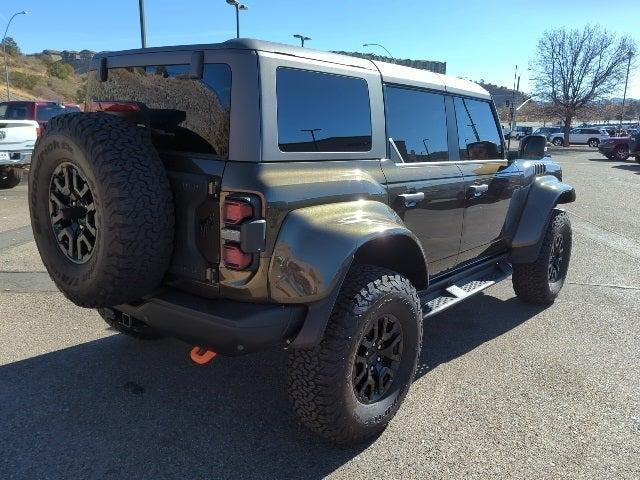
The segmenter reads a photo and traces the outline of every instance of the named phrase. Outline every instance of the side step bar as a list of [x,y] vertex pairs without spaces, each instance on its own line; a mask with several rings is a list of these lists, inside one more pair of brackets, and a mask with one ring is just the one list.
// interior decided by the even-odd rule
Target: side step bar
[[453,278],[448,282],[436,284],[432,291],[431,289],[419,294],[423,312],[423,318],[428,318],[449,308],[499,282],[509,277],[513,271],[511,266],[506,260],[500,260],[488,265],[484,265],[482,268],[473,270],[462,277]]

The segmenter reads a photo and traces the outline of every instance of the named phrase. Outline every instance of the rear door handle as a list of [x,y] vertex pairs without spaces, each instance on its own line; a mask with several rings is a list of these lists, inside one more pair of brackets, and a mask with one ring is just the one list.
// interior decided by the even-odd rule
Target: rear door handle
[[418,192],[414,193],[408,193],[400,194],[399,196],[404,202],[405,207],[410,208],[414,207],[425,198],[424,192]]
[[481,196],[485,193],[488,192],[489,187],[488,184],[482,184],[480,185],[473,185],[469,186],[468,191],[470,197],[477,197]]

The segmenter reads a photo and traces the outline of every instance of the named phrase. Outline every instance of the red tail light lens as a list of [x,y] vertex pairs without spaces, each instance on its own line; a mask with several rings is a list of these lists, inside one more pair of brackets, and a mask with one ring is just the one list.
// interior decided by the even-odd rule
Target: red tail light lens
[[42,132],[42,128],[39,126],[37,126],[36,129],[36,138],[40,137]]
[[252,205],[243,201],[235,200],[226,200],[224,204],[223,214],[225,223],[233,225],[237,225],[246,219],[252,218],[254,214]]
[[91,111],[96,112],[140,112],[140,106],[135,102],[113,101],[99,101],[97,102],[92,102],[91,107]]
[[243,252],[237,244],[228,243],[223,246],[223,260],[227,268],[235,270],[243,270],[250,266],[253,260],[253,255]]

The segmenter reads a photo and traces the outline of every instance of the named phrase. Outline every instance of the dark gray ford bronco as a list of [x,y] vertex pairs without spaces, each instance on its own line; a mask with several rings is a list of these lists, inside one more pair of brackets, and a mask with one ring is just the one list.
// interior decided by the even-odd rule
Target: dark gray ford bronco
[[219,44],[155,48],[97,55],[89,79],[87,112],[52,118],[36,145],[29,182],[29,199],[33,230],[43,262],[61,291],[77,305],[95,308],[113,328],[141,339],[170,334],[200,348],[191,357],[198,361],[214,354],[238,355],[278,346],[288,350],[288,385],[294,410],[305,425],[336,442],[358,442],[380,433],[398,410],[412,381],[422,343],[422,322],[511,275],[516,294],[526,302],[551,305],[564,283],[571,252],[571,228],[567,215],[556,206],[575,200],[574,188],[562,182],[561,168],[545,155],[545,137],[526,136],[519,152],[507,153],[494,106],[486,90],[470,82],[412,68],[241,38]]

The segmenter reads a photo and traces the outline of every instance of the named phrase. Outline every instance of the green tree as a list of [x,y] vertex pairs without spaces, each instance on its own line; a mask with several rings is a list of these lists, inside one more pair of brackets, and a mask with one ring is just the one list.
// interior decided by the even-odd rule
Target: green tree
[[74,72],[74,70],[72,66],[68,64],[60,62],[56,62],[51,64],[47,67],[47,71],[50,76],[65,80],[72,76]]
[[16,56],[21,54],[20,50],[18,45],[15,40],[11,37],[6,37],[3,42],[1,42],[6,50],[6,53],[11,56]]

